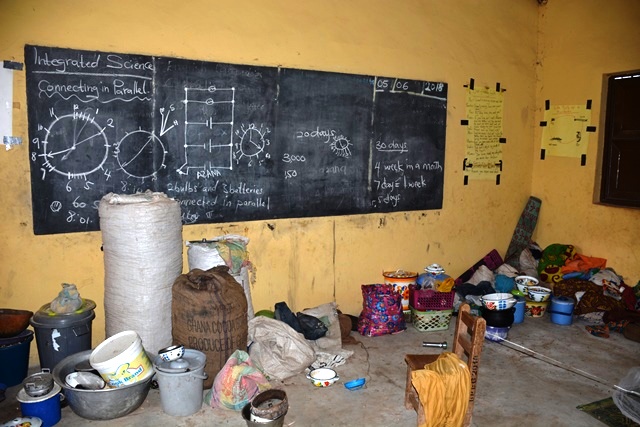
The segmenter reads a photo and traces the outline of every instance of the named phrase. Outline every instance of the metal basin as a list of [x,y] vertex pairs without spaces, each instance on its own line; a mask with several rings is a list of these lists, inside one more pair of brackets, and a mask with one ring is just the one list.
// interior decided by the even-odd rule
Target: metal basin
[[87,350],[66,357],[57,364],[52,373],[54,381],[61,386],[66,400],[74,413],[84,418],[94,420],[109,420],[125,416],[138,408],[146,398],[152,383],[153,375],[139,382],[121,387],[98,390],[75,389],[66,384],[65,377],[75,371],[78,364],[87,365],[92,350]]

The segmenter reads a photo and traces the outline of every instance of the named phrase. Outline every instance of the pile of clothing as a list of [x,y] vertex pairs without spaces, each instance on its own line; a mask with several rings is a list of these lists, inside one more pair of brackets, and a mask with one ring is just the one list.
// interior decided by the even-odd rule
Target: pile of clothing
[[634,285],[629,285],[613,268],[608,267],[606,258],[591,257],[577,252],[575,245],[554,243],[543,249],[534,242],[520,252],[519,257],[512,257],[510,263],[502,263],[495,250],[491,252],[456,280],[456,289],[458,298],[481,306],[479,296],[497,292],[511,292],[514,287],[514,278],[518,275],[526,275],[538,278],[541,286],[549,287],[555,296],[569,297],[575,301],[574,314],[593,323],[586,329],[595,336],[608,337],[610,332],[615,331],[622,332],[626,337],[635,341],[640,341],[640,281]]

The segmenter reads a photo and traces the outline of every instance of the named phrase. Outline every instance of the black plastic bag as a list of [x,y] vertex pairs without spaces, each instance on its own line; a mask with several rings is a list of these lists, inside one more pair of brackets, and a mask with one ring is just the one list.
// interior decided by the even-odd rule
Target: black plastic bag
[[327,326],[319,319],[313,316],[298,312],[297,317],[299,324],[306,339],[311,340],[315,340],[324,336],[325,336],[328,330]]
[[295,314],[291,311],[286,302],[280,302],[275,304],[275,308],[274,313],[275,319],[282,321],[292,327],[296,332],[303,333],[303,331],[297,318]]

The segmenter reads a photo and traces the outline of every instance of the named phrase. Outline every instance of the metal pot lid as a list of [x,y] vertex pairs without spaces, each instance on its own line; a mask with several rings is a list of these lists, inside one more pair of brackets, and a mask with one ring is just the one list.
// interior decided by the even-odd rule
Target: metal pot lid
[[411,279],[416,277],[419,275],[415,272],[413,272],[401,270],[398,270],[394,271],[389,271],[383,272],[383,276],[388,278],[405,279]]
[[43,370],[42,372],[34,374],[28,377],[24,380],[22,384],[25,391],[29,396],[34,397],[39,397],[48,394],[53,388],[54,383],[52,374],[47,370]]
[[61,392],[61,386],[54,382],[52,390],[46,394],[42,396],[29,396],[26,392],[24,388],[20,389],[16,397],[17,400],[22,403],[33,403],[42,402],[47,400]]
[[90,372],[97,371],[91,365],[88,359],[78,362],[75,366],[75,371],[80,372]]
[[190,368],[190,364],[188,360],[181,358],[171,361],[163,361],[159,355],[154,361],[154,368],[157,370],[168,373],[182,373],[187,372]]

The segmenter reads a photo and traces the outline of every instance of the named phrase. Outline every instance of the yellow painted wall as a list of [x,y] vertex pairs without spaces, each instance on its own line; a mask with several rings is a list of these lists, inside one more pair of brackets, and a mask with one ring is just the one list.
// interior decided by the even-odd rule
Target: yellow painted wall
[[533,159],[532,192],[544,200],[537,230],[537,239],[541,244],[568,243],[575,245],[580,253],[605,258],[627,284],[634,285],[640,280],[640,209],[609,207],[592,203],[598,178],[598,149],[604,134],[604,122],[599,119],[605,107],[602,103],[603,74],[640,69],[640,2],[625,0],[600,1],[596,0],[549,0],[547,6],[541,9],[539,54],[540,58],[536,113],[536,123],[543,119],[544,100],[559,105],[584,105],[588,99],[592,100],[592,125],[597,126],[597,132],[590,135],[586,166],[580,166],[580,159],[548,156],[540,161],[540,128],[536,125]]
[[[443,209],[389,214],[267,221],[261,221],[183,227],[183,240],[197,240],[234,232],[249,237],[250,257],[258,272],[252,290],[254,309],[270,308],[283,299],[295,310],[334,300],[344,312],[357,314],[361,308],[360,284],[382,282],[382,270],[420,270],[437,261],[455,278],[494,247],[504,255],[522,209],[531,194],[542,197],[542,220],[534,237],[543,246],[561,238],[609,259],[619,271],[636,279],[640,276],[637,246],[634,260],[628,256],[632,237],[625,238],[626,252],[618,247],[621,232],[609,236],[605,226],[623,227],[638,236],[638,212],[591,206],[594,155],[587,168],[571,168],[572,173],[583,179],[577,189],[578,215],[574,215],[565,197],[567,185],[555,185],[557,177],[565,175],[567,162],[554,159],[542,163],[538,160],[540,100],[549,97],[569,103],[589,97],[598,105],[601,69],[609,62],[613,72],[629,64],[614,61],[604,48],[580,69],[578,84],[563,70],[576,52],[567,40],[545,42],[546,29],[569,31],[561,22],[575,19],[574,10],[554,3],[540,9],[535,0],[452,0],[353,0],[191,1],[59,0],[0,0],[0,60],[23,61],[24,44],[181,57],[219,62],[264,65],[442,81],[449,83],[447,138]],[[93,328],[93,344],[101,343],[104,337],[103,282],[104,272],[100,232],[34,237],[32,223],[24,72],[16,72],[14,87],[14,135],[23,136],[24,144],[9,151],[0,150],[0,254],[0,306],[36,310],[56,296],[63,281],[77,284],[82,296],[98,303]],[[473,77],[477,85],[495,86],[498,81],[505,90],[504,134],[508,142],[503,148],[504,169],[499,187],[490,181],[473,181],[463,186],[464,130],[459,121],[465,118],[465,85]],[[602,35],[614,28],[630,35],[637,30],[631,18],[622,22],[591,22]],[[580,15],[600,15],[599,0],[561,1],[582,5]],[[544,58],[551,63],[535,68],[540,30]],[[609,1],[620,16],[624,16],[624,0]],[[540,10],[549,12],[542,17],[543,27],[538,28]],[[575,60],[589,55],[586,45]],[[598,238],[584,232],[598,227]],[[557,214],[569,216],[558,221]]]

